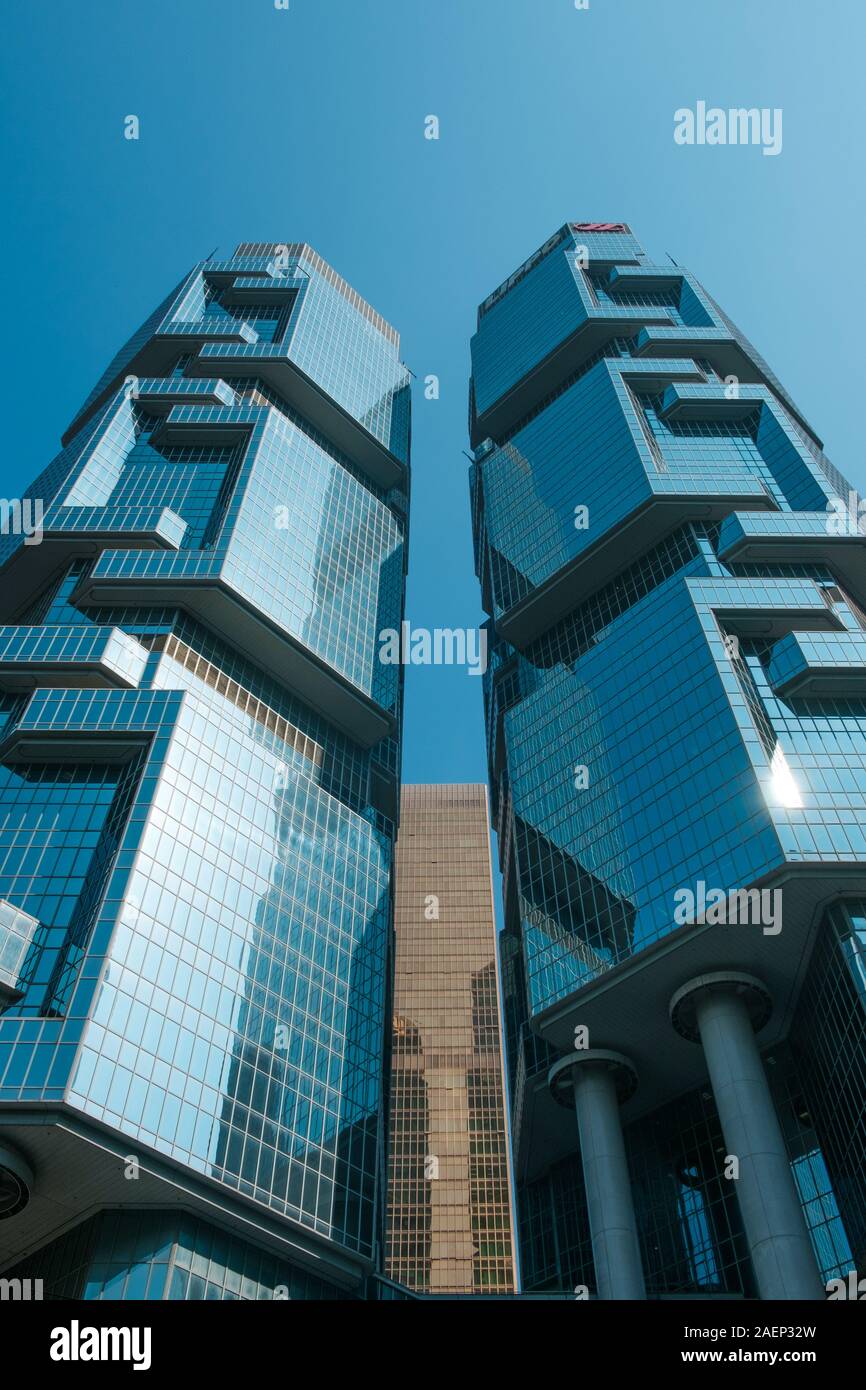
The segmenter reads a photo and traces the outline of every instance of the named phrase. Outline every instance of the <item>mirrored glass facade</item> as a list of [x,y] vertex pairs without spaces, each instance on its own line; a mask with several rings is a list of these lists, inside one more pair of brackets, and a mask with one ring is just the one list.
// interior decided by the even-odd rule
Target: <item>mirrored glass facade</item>
[[[504,881],[503,979],[525,1288],[586,1288],[604,1297],[768,1293],[774,1277],[755,1268],[758,1232],[743,1227],[743,1183],[724,1174],[733,1133],[719,1124],[706,998],[729,997],[731,1037],[747,1013],[755,1041],[742,1042],[744,1075],[759,1050],[768,1089],[761,1112],[802,1212],[796,1278],[776,1296],[811,1297],[822,1281],[866,1262],[863,1235],[864,998],[860,910],[866,871],[866,542],[849,485],[828,460],[820,440],[757,351],[687,270],[651,260],[626,224],[568,223],[481,304],[472,349],[470,485],[476,565],[489,627],[491,658],[484,685],[492,812]],[[629,1228],[631,1279],[599,1278],[610,1231],[588,1217],[586,1183],[592,1183],[586,1068],[614,1083],[623,1137],[622,1228]]]
[[515,1288],[510,1175],[500,1022],[500,997],[492,890],[487,795],[483,785],[444,784],[403,786],[396,864],[395,961],[390,1100],[386,1273],[416,1292],[432,1294],[508,1294]]
[[[181,1183],[190,1209],[203,1211],[194,1237],[172,1216],[93,1218],[84,1297],[271,1297],[274,1283],[292,1285],[292,1298],[359,1288],[381,1253],[384,1069],[401,715],[401,669],[377,663],[378,631],[402,622],[408,504],[409,384],[395,331],[307,245],[267,243],[198,265],[115,358],[69,429],[62,452],[29,490],[44,506],[40,538],[5,533],[0,544],[0,892],[6,929],[0,997],[0,1136],[28,1159],[35,1178],[28,1207],[0,1228],[0,1261],[51,1242],[89,1203],[65,1190],[17,1105],[57,1125],[70,1171],[90,1172],[97,1204],[158,1207],[163,1182]],[[85,1148],[97,1132],[111,1153],[98,1180]]]

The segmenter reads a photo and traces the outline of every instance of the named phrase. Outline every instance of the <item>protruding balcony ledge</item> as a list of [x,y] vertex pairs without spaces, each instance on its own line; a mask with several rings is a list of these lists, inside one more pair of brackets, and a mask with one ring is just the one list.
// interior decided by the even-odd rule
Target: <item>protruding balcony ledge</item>
[[155,378],[148,377],[140,380],[134,394],[134,400],[152,415],[167,415],[173,407],[180,405],[234,407],[237,399],[234,391],[223,381],[218,378],[203,378],[191,379],[183,377]]
[[692,359],[685,357],[680,359],[670,358],[616,359],[609,364],[612,371],[618,373],[625,381],[634,385],[641,393],[664,391],[673,382],[698,386],[706,385],[706,374]]
[[[171,332],[151,337],[95,398],[79,412],[63,435],[61,442],[65,448],[129,377],[135,378],[138,385],[135,398],[156,414],[161,400],[173,404],[185,403],[206,404],[210,394],[217,406],[230,406],[235,403],[235,394],[227,383],[213,376],[190,379],[173,375],[179,352],[185,347],[194,354],[204,341],[202,333],[183,343]],[[249,335],[231,334],[231,342],[250,343]],[[211,341],[218,335],[209,334]]]
[[30,696],[23,710],[0,740],[0,761],[4,764],[44,762],[121,764],[144,752],[175,726],[187,696],[186,691],[175,689],[106,691],[96,689],[84,697],[78,689],[64,689],[51,695],[38,687]]
[[727,632],[744,637],[753,637],[776,641],[793,631],[834,633],[845,630],[842,620],[817,584],[812,579],[771,577],[762,579],[718,578],[707,576],[688,576],[684,581],[697,608],[713,613],[713,627],[718,623]]
[[[765,385],[775,397],[782,390],[769,379],[760,361],[751,355],[746,344],[742,342],[726,327],[660,327],[648,325],[639,330],[636,351],[637,355],[662,356],[666,353],[681,355],[687,354],[707,359],[720,377],[736,377],[741,392],[746,384]],[[786,407],[811,437],[819,443],[809,423],[785,396]]]
[[[611,376],[617,376],[636,387],[641,392],[663,392],[671,382],[706,384],[706,374],[692,358],[645,358],[641,359],[612,357],[604,359]],[[492,437],[476,442],[475,449],[475,462],[480,464],[498,447]],[[568,381],[568,375],[561,380]],[[516,423],[522,422],[522,415]]]
[[[636,351],[637,355],[662,356],[667,352],[678,355],[688,354],[707,359],[720,377],[736,376],[741,392],[745,384],[763,384],[773,391],[773,385],[766,377],[759,364],[747,351],[743,344],[725,327],[659,327],[646,324],[638,333]],[[802,426],[812,434],[807,421],[794,410]]]
[[0,899],[0,1009],[22,998],[22,992],[16,986],[28,951],[39,924],[38,920],[4,899]]
[[201,318],[187,321],[176,320],[165,323],[154,336],[155,341],[167,338],[174,340],[180,338],[191,345],[199,344],[205,341],[256,344],[259,340],[258,334],[250,325],[229,316],[215,315],[206,315]]
[[[625,318],[625,308],[619,308],[615,316],[601,310],[591,311],[589,316],[536,366],[484,411],[477,413],[471,424],[471,446],[476,449],[487,437],[497,441],[507,436],[522,419],[572,375],[592,356],[615,338],[636,336],[646,324],[649,316],[647,311],[634,310]],[[660,325],[671,325],[670,315],[660,309],[655,317]]]
[[256,275],[236,276],[232,283],[227,284],[223,290],[222,301],[226,305],[236,303],[243,305],[253,304],[290,303],[297,295],[300,289],[307,281],[306,275],[293,278],[289,273],[282,277],[269,275],[264,276]]
[[153,431],[151,442],[157,446],[234,445],[267,418],[267,408],[244,404],[228,407],[195,404],[179,404],[172,406],[165,417]]
[[719,555],[724,562],[763,563],[779,561],[790,562],[825,563],[856,599],[866,604],[866,536],[857,531],[857,518],[841,518],[842,535],[833,530],[841,521],[831,512],[777,512],[761,514],[748,511],[731,514],[721,525]]
[[[273,273],[275,253],[270,256],[237,256],[217,261],[212,259],[202,263],[200,268],[210,283],[221,288],[234,285],[241,279],[248,280],[257,285],[268,285],[276,278]],[[286,267],[289,272],[292,268]]]
[[542,634],[615,576],[622,567],[624,554],[638,555],[656,544],[678,526],[689,520],[720,520],[736,507],[772,508],[772,500],[758,479],[745,476],[727,493],[655,493],[614,525],[598,540],[496,620],[496,630],[510,644],[520,649]]
[[15,725],[0,743],[0,761],[5,765],[25,765],[35,762],[105,764],[116,765],[128,762],[148,745],[150,738],[149,734],[127,729],[96,729],[65,731]]
[[73,507],[53,506],[46,512],[41,543],[32,545],[23,543],[11,553],[0,573],[0,622],[14,622],[33,602],[34,598],[54,576],[63,571],[73,558],[97,556],[106,546],[115,549],[179,549],[187,528],[186,522],[170,509],[158,507]]
[[[177,380],[172,375],[179,353],[184,350],[184,343],[171,334],[152,336],[112,378],[74,418],[61,437],[61,442],[64,448],[75,438],[116,393],[129,376],[136,378],[141,382],[162,379],[169,383]],[[197,340],[185,344],[188,351],[195,352],[199,345]]]
[[196,361],[189,364],[189,373],[218,371],[221,377],[259,377],[296,411],[361,468],[382,489],[405,487],[407,472],[405,465],[358,420],[340,405],[292,361],[285,345],[260,343],[253,351],[233,351],[230,346],[218,343],[204,343]]
[[322,715],[362,746],[369,748],[396,731],[396,718],[295,638],[247,601],[215,572],[156,575],[113,572],[114,554],[106,551],[72,596],[75,603],[105,606],[177,606],[200,620]]
[[610,291],[623,290],[629,293],[654,292],[676,289],[681,286],[685,277],[684,271],[670,266],[661,266],[644,264],[632,265],[618,264],[611,269],[608,280],[608,287]]
[[[65,448],[130,377],[152,381],[162,378],[169,382],[180,380],[172,376],[179,353],[195,354],[207,340],[216,345],[224,343],[251,346],[258,342],[258,336],[249,325],[239,323],[228,317],[211,316],[202,319],[183,322],[170,320],[147,340],[93,398],[77,414],[62,435],[61,443]],[[213,376],[212,372],[201,375]]]
[[727,328],[712,326],[691,327],[681,326],[657,326],[644,323],[637,333],[636,355],[661,356],[668,352],[677,356],[692,355],[708,359],[720,376],[735,375],[739,381],[760,381],[761,377],[755,364],[750,360],[737,340]]
[[[222,390],[232,390],[221,377],[260,377],[284,400],[384,490],[407,487],[408,467],[353,415],[332,398],[290,359],[291,346],[263,342],[249,326],[211,315],[199,320],[167,323],[147,341],[118,374],[73,421],[61,439],[65,447],[118,389],[125,377],[138,377],[148,385],[147,409],[154,410],[163,394],[154,390],[154,381],[174,369],[179,349],[196,354],[186,368],[190,378],[202,378],[221,395],[215,404],[230,405],[234,402],[222,399]],[[269,287],[275,287],[278,295],[284,292],[283,281],[269,277],[255,280],[262,285],[262,299],[274,298]],[[184,392],[193,382],[165,376],[169,388]],[[203,404],[200,394],[188,404]],[[188,400],[184,393],[176,404]],[[410,376],[403,368],[407,386]],[[395,379],[395,390],[402,383]],[[400,369],[395,363],[395,378]]]
[[[774,385],[737,337],[725,326],[704,326],[690,327],[673,324],[662,308],[655,314],[635,308],[628,319],[623,306],[612,315],[606,310],[590,311],[587,318],[541,362],[485,410],[477,413],[471,424],[471,444],[475,449],[488,437],[497,441],[505,438],[526,415],[578,370],[583,363],[613,338],[629,335],[636,338],[635,355],[656,358],[706,358],[720,377],[734,376],[740,384],[740,393],[748,384],[765,386],[772,394]],[[813,434],[808,422],[788,403],[789,407],[809,434]],[[622,361],[624,373],[628,373],[628,362]]]
[[[187,529],[187,522],[169,508],[156,506],[100,507],[69,507],[57,505],[47,511],[44,529],[45,541],[73,539],[87,541],[99,548],[110,546],[116,548],[127,540],[138,548],[148,548],[147,541],[152,540],[156,548],[179,549]],[[137,546],[140,538],[144,540],[144,547]]]
[[752,385],[737,385],[736,395],[730,394],[731,389],[722,383],[673,383],[665,389],[660,417],[666,421],[720,420],[739,421],[749,418],[766,402],[772,398],[767,387]]
[[60,626],[0,626],[0,690],[23,691],[41,687],[104,687],[137,688],[143,675],[149,652],[134,638],[117,627],[64,625]]
[[767,676],[773,689],[779,696],[820,697],[862,697],[866,692],[866,634],[846,630],[838,632],[815,632],[793,631],[777,642],[772,651]]

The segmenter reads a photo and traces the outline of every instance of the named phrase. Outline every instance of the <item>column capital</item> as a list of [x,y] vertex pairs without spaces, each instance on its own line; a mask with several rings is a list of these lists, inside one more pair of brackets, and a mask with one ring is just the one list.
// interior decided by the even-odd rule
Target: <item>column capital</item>
[[0,1147],[0,1219],[12,1217],[27,1206],[34,1187],[34,1175],[30,1163],[18,1149],[12,1146],[4,1139]]
[[618,1101],[622,1104],[634,1094],[638,1083],[638,1075],[634,1066],[626,1056],[615,1051],[603,1049],[578,1050],[560,1059],[552,1066],[548,1074],[548,1085],[555,1099],[561,1104],[569,1108],[574,1108],[574,1082],[577,1074],[586,1070],[601,1071],[612,1078]]
[[695,977],[679,988],[672,996],[669,1007],[669,1016],[674,1029],[687,1041],[700,1042],[698,1011],[701,1001],[712,995],[729,994],[741,999],[745,1005],[754,1031],[759,1032],[770,1019],[773,1007],[772,997],[766,986],[756,977],[739,971],[725,970]]

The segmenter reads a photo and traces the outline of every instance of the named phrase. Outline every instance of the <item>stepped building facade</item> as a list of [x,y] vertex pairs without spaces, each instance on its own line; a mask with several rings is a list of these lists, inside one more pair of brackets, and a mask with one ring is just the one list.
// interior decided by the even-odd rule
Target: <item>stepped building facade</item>
[[251,243],[195,266],[112,361],[66,432],[61,452],[29,489],[41,518],[40,534],[3,533],[0,566],[0,1267],[8,1277],[42,1277],[47,1298],[239,1298],[359,1296],[381,1255],[393,856],[399,803],[402,670],[378,662],[378,631],[402,622],[406,552],[410,418],[409,383],[396,332],[307,244]]
[[752,345],[687,269],[651,261],[626,223],[567,223],[481,305],[471,350],[471,493],[476,563],[491,642],[485,697],[492,812],[504,882],[503,975],[523,1282],[526,1290],[575,1290],[604,1298],[675,1296],[822,1298],[827,1280],[866,1265],[866,615],[866,546],[848,483],[827,460],[819,436]]

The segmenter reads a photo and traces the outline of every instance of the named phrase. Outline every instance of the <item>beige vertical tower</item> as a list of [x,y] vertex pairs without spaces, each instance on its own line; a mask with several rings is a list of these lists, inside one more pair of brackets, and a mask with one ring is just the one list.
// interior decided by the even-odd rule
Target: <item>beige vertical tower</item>
[[413,1289],[433,1293],[512,1293],[515,1281],[497,965],[486,789],[483,784],[403,786],[396,862],[395,973],[390,1125],[387,1274]]

